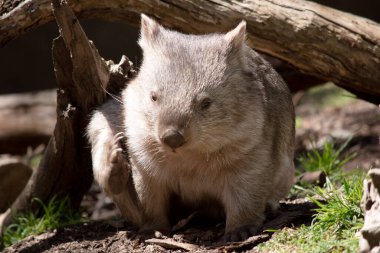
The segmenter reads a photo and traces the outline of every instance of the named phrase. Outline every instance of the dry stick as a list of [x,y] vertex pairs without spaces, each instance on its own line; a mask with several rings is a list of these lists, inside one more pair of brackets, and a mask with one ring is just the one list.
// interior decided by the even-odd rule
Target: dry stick
[[[77,19],[66,3],[57,0],[53,0],[54,12],[62,36],[54,40],[53,47],[53,58],[56,77],[59,88],[57,95],[57,121],[54,131],[39,167],[21,194],[12,206],[12,212],[23,212],[35,207],[31,207],[31,200],[36,197],[46,202],[56,195],[61,196],[68,195],[73,208],[78,208],[83,196],[89,188],[92,182],[91,156],[88,142],[85,137],[85,131],[91,111],[105,100],[108,84],[119,87],[123,86],[128,78],[122,72],[128,73],[130,71],[129,62],[122,58],[122,65],[116,65],[112,77],[105,61],[101,58],[96,49],[89,41],[82,29]],[[12,213],[7,212],[0,225],[0,233],[12,220]]]
[[189,251],[195,251],[199,249],[199,246],[194,244],[182,242],[175,241],[174,239],[170,238],[161,239],[155,238],[151,238],[153,239],[149,239],[145,240],[146,243],[155,244],[160,246],[166,249],[172,249],[176,250],[177,249]]

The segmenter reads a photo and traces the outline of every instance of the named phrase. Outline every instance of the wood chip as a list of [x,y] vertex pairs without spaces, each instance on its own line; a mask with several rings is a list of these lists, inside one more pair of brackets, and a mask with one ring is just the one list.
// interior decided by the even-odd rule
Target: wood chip
[[181,249],[189,251],[194,251],[200,248],[199,247],[199,246],[192,244],[188,243],[178,242],[174,240],[169,238],[165,239],[161,239],[151,238],[153,239],[148,239],[144,241],[147,243],[149,243],[158,245],[166,249]]

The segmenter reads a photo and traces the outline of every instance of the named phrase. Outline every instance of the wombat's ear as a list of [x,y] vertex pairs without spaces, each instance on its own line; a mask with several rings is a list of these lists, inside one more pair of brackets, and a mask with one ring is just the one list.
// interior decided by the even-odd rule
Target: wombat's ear
[[244,20],[240,22],[238,26],[224,35],[225,40],[233,47],[231,48],[241,48],[244,44],[246,37],[246,20],[245,22]]
[[149,44],[154,41],[155,41],[160,31],[161,27],[156,21],[150,18],[144,14],[141,14],[141,32],[140,36],[139,43],[142,48],[145,44]]

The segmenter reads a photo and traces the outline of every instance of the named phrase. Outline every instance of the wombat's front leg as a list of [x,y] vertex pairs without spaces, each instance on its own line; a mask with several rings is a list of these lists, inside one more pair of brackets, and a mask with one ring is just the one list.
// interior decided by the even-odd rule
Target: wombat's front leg
[[226,222],[225,235],[223,239],[226,242],[243,240],[257,233],[261,227],[262,223],[265,218],[266,196],[266,192],[261,189],[265,189],[259,186],[254,189],[246,189],[241,186],[236,185],[224,191],[223,203],[226,211]]
[[136,177],[138,182],[136,186],[137,192],[141,193],[140,198],[142,208],[144,211],[143,223],[139,231],[145,233],[155,231],[159,231],[163,233],[170,232],[171,228],[169,218],[170,207],[169,190],[165,186],[146,178],[140,178],[138,174]]
[[93,163],[93,171],[95,179],[104,190],[110,195],[118,194],[126,187],[129,176],[131,172],[129,167],[122,152],[121,144],[119,144],[123,137],[122,132],[114,135],[113,130],[103,121],[97,119],[101,117],[100,112],[97,112],[93,117],[88,128],[88,133],[92,148],[91,150]]
[[120,143],[124,138],[124,133],[120,132],[115,135],[110,143],[105,143],[106,146],[104,155],[106,160],[103,168],[103,172],[101,175],[101,181],[103,181],[102,185],[104,186],[107,193],[111,195],[115,195],[120,194],[123,190],[127,188],[128,180],[129,182],[131,172],[131,168],[127,162],[126,158],[123,154],[123,150],[121,147]]
[[91,149],[93,164],[93,169],[94,177],[99,184],[114,201],[120,210],[123,217],[129,222],[140,227],[142,219],[142,213],[132,179],[131,169],[122,150],[120,143],[124,137],[123,133],[114,134],[118,127],[104,117],[103,111],[97,111],[93,116],[88,127],[87,132],[91,145]]

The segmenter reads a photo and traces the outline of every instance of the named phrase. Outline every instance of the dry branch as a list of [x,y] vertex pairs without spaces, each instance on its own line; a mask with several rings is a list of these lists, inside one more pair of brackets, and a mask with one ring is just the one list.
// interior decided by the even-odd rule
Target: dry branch
[[[81,1],[71,1],[71,6],[79,17],[94,18],[109,21],[122,21],[133,24],[137,24],[139,20],[139,14],[143,12],[156,18],[165,25],[187,32],[202,33],[228,30],[242,19],[246,20],[248,24],[248,40],[250,45],[258,50],[285,60],[303,72],[335,83],[372,102],[380,103],[380,26],[372,21],[316,4],[310,1],[294,0],[261,0],[239,1],[207,0],[203,1],[171,0],[164,1],[154,0],[147,1],[139,0],[112,0],[108,1],[98,0],[83,0]],[[0,45],[4,45],[9,41],[19,36],[30,29],[51,21],[53,17],[50,6],[50,0],[26,0],[11,11],[0,17]]]
[[[57,121],[53,135],[49,142],[42,160],[38,168],[21,194],[12,206],[12,211],[23,211],[28,210],[32,199],[36,197],[45,202],[55,196],[69,195],[73,208],[78,208],[83,196],[92,183],[91,159],[89,146],[85,137],[85,131],[89,118],[90,112],[97,106],[104,102],[106,95],[106,89],[117,90],[124,86],[131,68],[127,59],[123,58],[119,65],[108,65],[100,56],[95,48],[89,41],[74,14],[66,4],[53,0],[56,19],[60,29],[61,36],[53,42],[53,58],[56,76],[59,88],[57,95]],[[8,212],[0,225],[0,231],[11,222],[12,215]]]

